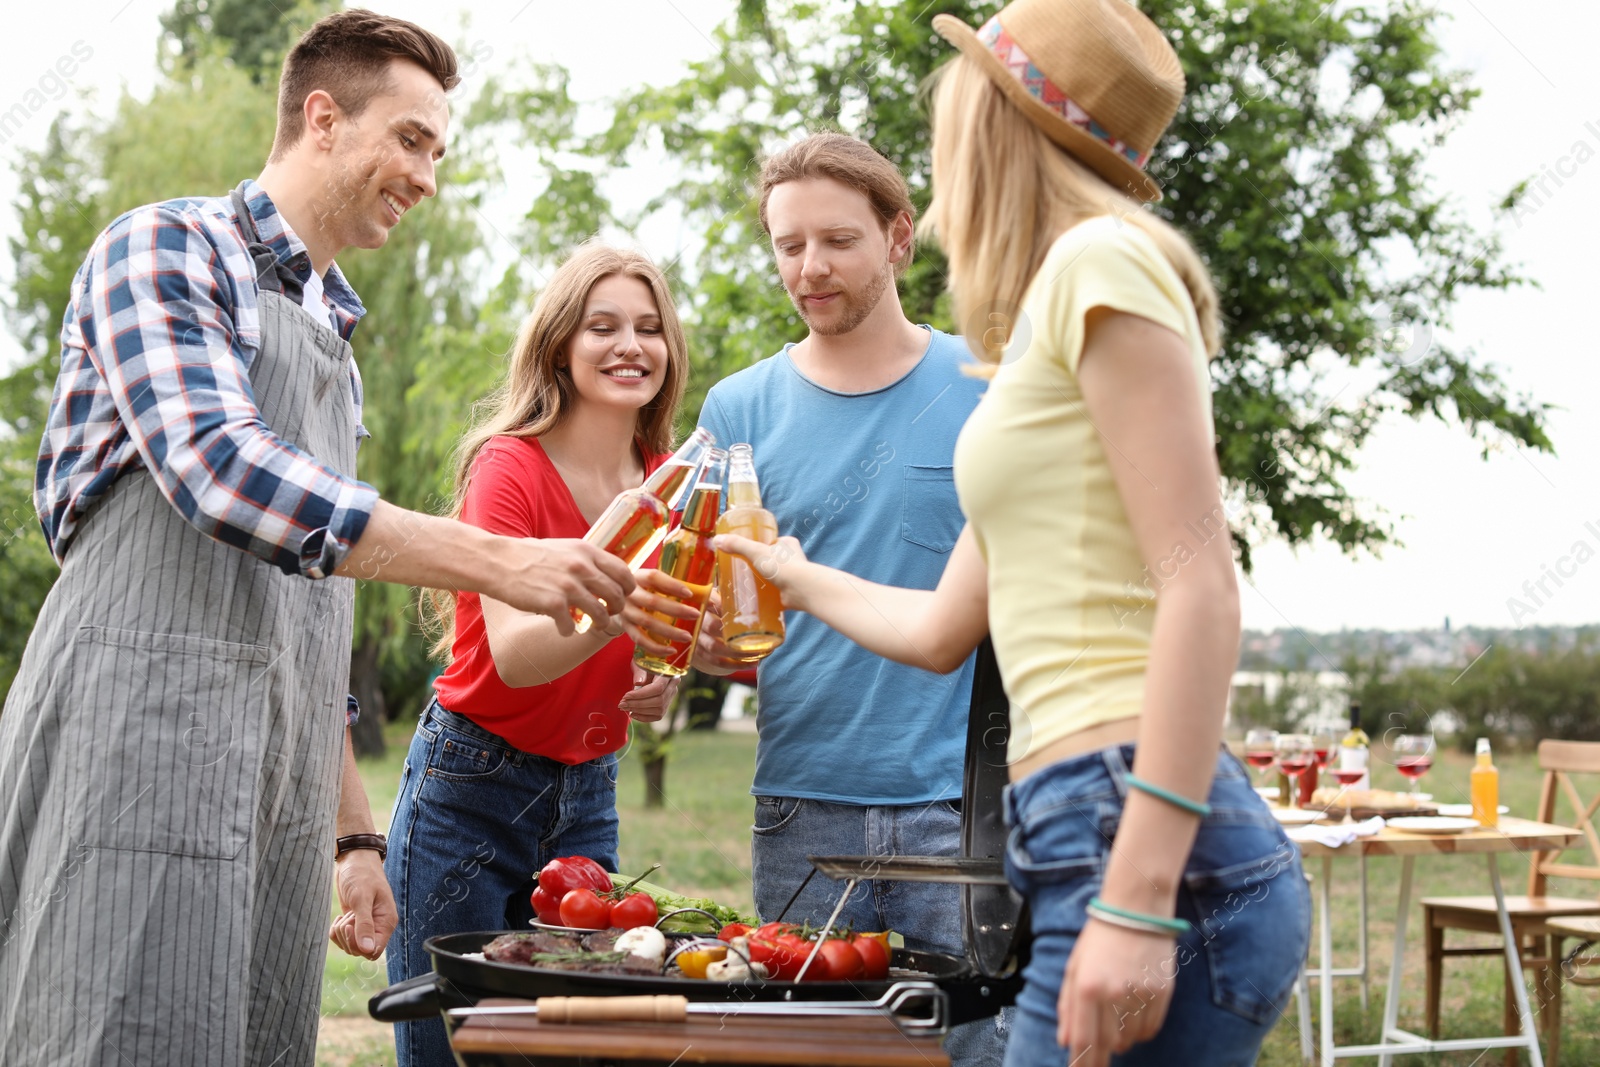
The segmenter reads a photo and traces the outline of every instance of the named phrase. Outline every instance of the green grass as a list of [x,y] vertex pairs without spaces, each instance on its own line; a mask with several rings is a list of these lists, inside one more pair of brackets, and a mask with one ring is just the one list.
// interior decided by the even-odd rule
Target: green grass
[[[704,895],[745,910],[752,907],[749,871],[750,786],[755,743],[753,734],[696,733],[675,738],[666,776],[667,807],[646,811],[642,773],[637,758],[624,757],[619,787],[622,869],[635,874],[657,860],[664,865],[650,880],[691,895]],[[1390,959],[1400,860],[1384,857],[1369,860],[1371,1007],[1362,1013],[1357,979],[1336,979],[1335,1034],[1340,1045],[1377,1041]],[[1419,899],[1425,895],[1488,894],[1485,862],[1481,857],[1421,857],[1415,863],[1400,1025],[1417,1032],[1422,1029],[1423,981]],[[1443,1019],[1451,1037],[1500,1033],[1503,983],[1497,958],[1447,960],[1443,988]],[[330,946],[322,1009],[326,1016],[364,1016],[367,998],[387,984],[383,965],[352,959]],[[1568,986],[1565,990],[1562,1063],[1570,1065],[1600,1064],[1600,990]],[[386,1027],[361,1028],[357,1018],[341,1018],[318,1048],[323,1067],[391,1062]],[[1354,964],[1358,940],[1356,864],[1342,858],[1334,862],[1333,934],[1336,966]],[[411,728],[410,722],[389,728],[390,753],[360,767],[379,826],[387,825]],[[1502,800],[1520,817],[1534,815],[1540,775],[1533,755],[1499,755]],[[1443,752],[1422,785],[1440,802],[1466,802],[1470,756]],[[1264,1067],[1294,1067],[1300,1063],[1298,1032],[1292,1008],[1269,1038],[1259,1061]],[[1498,1065],[1502,1053],[1471,1052],[1402,1058],[1404,1065]],[[1524,892],[1528,866],[1519,856],[1505,854],[1499,862],[1507,893]],[[1553,883],[1550,891],[1566,895],[1595,896],[1594,884],[1570,881]],[[1374,772],[1378,788],[1402,789],[1406,783],[1387,766]],[[1469,944],[1468,935],[1454,934],[1448,944]],[[1312,1017],[1318,1020],[1317,993],[1313,989]],[[1561,811],[1557,820],[1571,822],[1571,812]],[[1312,863],[1312,873],[1320,877],[1320,862]]]

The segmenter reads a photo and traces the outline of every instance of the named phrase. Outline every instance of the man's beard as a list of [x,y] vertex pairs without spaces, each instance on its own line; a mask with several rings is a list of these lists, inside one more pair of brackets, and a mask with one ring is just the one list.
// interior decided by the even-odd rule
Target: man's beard
[[368,237],[379,226],[370,216],[370,201],[375,192],[372,182],[377,170],[374,161],[363,158],[354,151],[344,153],[331,170],[321,196],[313,203],[315,224],[321,234],[339,248],[354,246]]
[[892,270],[886,261],[880,270],[862,289],[855,291],[844,289],[839,294],[840,307],[837,319],[818,323],[808,314],[801,297],[790,294],[797,311],[812,333],[822,336],[841,336],[851,332],[862,324],[876,308],[893,280]]

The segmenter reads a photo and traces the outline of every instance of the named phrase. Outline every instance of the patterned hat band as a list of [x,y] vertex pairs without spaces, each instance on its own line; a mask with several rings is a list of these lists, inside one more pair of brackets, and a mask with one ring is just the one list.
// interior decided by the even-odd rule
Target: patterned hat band
[[979,38],[1031,96],[1064,120],[1100,141],[1138,168],[1143,169],[1150,156],[1150,151],[1142,152],[1115,138],[1041,72],[1000,23],[996,15],[988,20],[978,32]]

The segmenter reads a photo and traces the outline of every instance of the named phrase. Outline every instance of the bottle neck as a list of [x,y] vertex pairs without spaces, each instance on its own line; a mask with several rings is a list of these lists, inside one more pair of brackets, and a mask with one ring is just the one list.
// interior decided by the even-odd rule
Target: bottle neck
[[673,458],[664,463],[653,472],[645,482],[643,488],[665,502],[670,506],[681,491],[686,481],[694,472],[694,465],[680,462]]
[[740,481],[730,481],[728,503],[729,507],[762,507],[762,502],[758,484],[753,481]]

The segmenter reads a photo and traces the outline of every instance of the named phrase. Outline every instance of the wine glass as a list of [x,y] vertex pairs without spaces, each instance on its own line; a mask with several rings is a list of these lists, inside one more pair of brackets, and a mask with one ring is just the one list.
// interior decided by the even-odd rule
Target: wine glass
[[1432,767],[1434,750],[1434,737],[1430,734],[1402,734],[1392,739],[1391,746],[1396,769],[1411,782],[1410,794],[1417,796],[1419,780]]
[[1299,809],[1298,796],[1298,782],[1301,775],[1311,770],[1315,763],[1314,740],[1310,734],[1280,734],[1276,740],[1274,752],[1278,768],[1290,781],[1290,801],[1283,806]]
[[1312,732],[1315,761],[1317,770],[1321,772],[1328,770],[1332,756],[1339,746],[1339,733],[1331,726],[1322,726]]
[[[1273,765],[1275,757],[1275,744],[1279,735],[1277,730],[1258,728],[1249,730],[1246,735],[1244,747],[1245,762],[1257,772],[1264,772]],[[1266,776],[1262,773],[1263,784]]]

